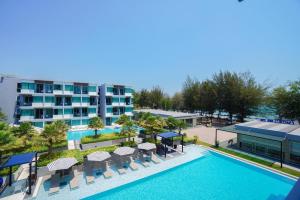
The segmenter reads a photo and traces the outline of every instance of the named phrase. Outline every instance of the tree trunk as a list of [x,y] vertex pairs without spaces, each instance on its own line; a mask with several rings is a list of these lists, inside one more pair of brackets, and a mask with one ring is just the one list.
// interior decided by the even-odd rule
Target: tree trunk
[[95,136],[97,136],[97,129],[95,129]]
[[49,141],[48,150],[48,154],[51,154],[52,152],[52,144],[53,146],[52,140],[50,143]]
[[232,113],[229,113],[230,123],[231,124],[233,123],[233,119],[232,121],[233,116]]

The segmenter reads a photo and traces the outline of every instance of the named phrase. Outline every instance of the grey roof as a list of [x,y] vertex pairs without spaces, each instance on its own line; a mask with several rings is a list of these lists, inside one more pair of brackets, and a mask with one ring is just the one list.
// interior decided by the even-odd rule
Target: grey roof
[[188,113],[172,111],[168,111],[157,109],[142,109],[138,110],[133,110],[136,112],[146,112],[144,113],[148,112],[154,115],[158,115],[162,117],[171,117],[169,116],[176,118],[194,118],[199,117],[199,114],[197,113]]
[[87,156],[87,160],[90,161],[103,161],[111,157],[111,155],[107,152],[105,152],[97,151],[92,153],[88,155]]
[[[230,128],[229,127],[230,131],[238,133],[250,135],[260,137],[264,137],[270,139],[279,140],[283,140],[287,138],[287,139],[300,141],[300,126],[298,125],[283,124],[277,123],[258,121],[260,120],[255,120],[253,121],[237,124]],[[221,130],[225,129],[227,128],[223,128]]]
[[299,141],[300,143],[300,128],[298,128],[292,131],[287,134],[287,138],[290,140]]
[[118,148],[113,152],[116,154],[120,156],[124,156],[133,154],[134,152],[136,150],[130,147],[120,147]]
[[146,142],[147,143],[143,143],[138,145],[138,149],[145,150],[151,150],[156,149],[156,145],[155,144]]
[[79,162],[74,158],[72,157],[69,158],[61,158],[54,161],[47,165],[48,170],[51,171],[63,170],[68,169],[77,163]]

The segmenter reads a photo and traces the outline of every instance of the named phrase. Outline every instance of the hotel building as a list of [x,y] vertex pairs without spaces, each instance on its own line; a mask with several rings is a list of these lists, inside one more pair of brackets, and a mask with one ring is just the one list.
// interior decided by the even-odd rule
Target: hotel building
[[6,114],[8,123],[18,124],[22,122],[31,122],[34,126],[43,128],[46,123],[49,123],[55,120],[63,120],[72,127],[77,126],[87,126],[89,122],[89,119],[98,115],[98,85],[93,83],[71,82],[42,80],[36,80],[22,79],[10,76],[0,75],[0,104],[1,110]]
[[133,96],[133,88],[129,86],[121,85],[108,84],[104,84],[99,87],[99,114],[102,118],[105,125],[109,126],[113,124],[119,117],[120,115],[124,114],[130,117],[134,116],[133,115],[133,104],[132,100]]

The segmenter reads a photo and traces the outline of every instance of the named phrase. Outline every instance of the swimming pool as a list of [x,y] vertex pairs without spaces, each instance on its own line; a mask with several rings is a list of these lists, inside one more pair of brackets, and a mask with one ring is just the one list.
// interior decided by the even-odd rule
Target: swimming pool
[[147,200],[160,199],[169,200],[180,199],[184,200],[193,199],[214,200],[218,199],[227,200],[239,199],[248,200],[283,200],[291,189],[295,182],[292,180],[273,173],[223,156],[215,153],[210,153],[210,155],[187,164],[157,175],[140,180],[115,189],[86,198],[83,200],[103,200],[140,199]]
[[[153,164],[148,168],[144,168],[139,164],[139,171],[128,171],[128,173],[120,176],[115,171],[112,179],[104,179],[101,175],[95,178],[95,184],[86,185],[84,179],[80,179],[80,185],[79,189],[70,191],[69,185],[61,186],[59,194],[52,196],[48,196],[49,186],[50,183],[46,181],[41,187],[37,199],[66,199],[70,198],[74,199],[93,200],[130,200],[134,199],[151,200],[155,199],[174,200],[174,199],[185,200],[195,199],[200,200],[233,200],[237,199],[250,200],[283,200],[295,183],[295,180],[274,173],[227,157],[213,152],[206,151],[203,153],[203,148],[196,146],[190,148],[184,156],[195,157],[196,154],[204,154],[195,160],[179,166],[133,182],[123,185],[122,181],[126,182],[132,176],[142,176],[149,170],[159,168],[166,163],[175,163],[177,158],[165,161],[157,165]],[[110,190],[104,189],[111,187],[116,183],[121,186]],[[99,193],[101,191],[105,192]]]
[[[72,131],[68,131],[67,134],[67,140],[79,140],[83,137],[93,135],[96,133],[94,132],[96,131],[88,129],[90,130],[84,130]],[[121,129],[122,128],[105,128],[100,130],[99,131],[98,129],[97,134],[107,134],[116,133],[120,133]]]

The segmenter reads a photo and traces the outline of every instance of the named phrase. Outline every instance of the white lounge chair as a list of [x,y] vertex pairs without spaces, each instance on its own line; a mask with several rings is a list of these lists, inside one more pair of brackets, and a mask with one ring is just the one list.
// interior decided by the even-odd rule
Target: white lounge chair
[[160,161],[156,155],[152,152],[150,154],[150,160],[156,164],[160,163]]
[[73,176],[71,180],[70,181],[70,189],[75,189],[79,187],[78,174],[78,172],[75,168],[73,171]]
[[86,180],[87,184],[90,184],[94,182],[95,177],[94,177],[92,168],[88,167],[86,171]]
[[137,165],[134,161],[132,157],[130,157],[130,161],[129,166],[132,170],[138,170],[138,166]]
[[55,194],[55,193],[59,192],[59,178],[60,180],[59,174],[55,174],[51,176],[51,187],[50,185],[49,195]]
[[103,173],[103,176],[106,178],[111,178],[113,175],[112,171],[109,169],[108,162],[105,162],[105,169]]

